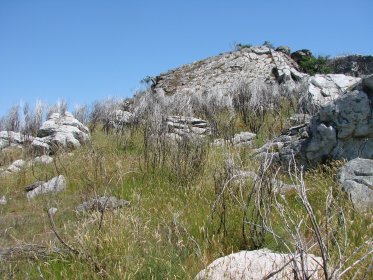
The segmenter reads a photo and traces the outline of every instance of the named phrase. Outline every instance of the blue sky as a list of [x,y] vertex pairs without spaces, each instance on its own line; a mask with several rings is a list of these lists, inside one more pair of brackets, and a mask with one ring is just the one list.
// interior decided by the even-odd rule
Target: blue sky
[[231,50],[234,42],[260,44],[267,40],[276,45],[288,45],[294,50],[305,48],[311,49],[315,54],[330,55],[337,55],[349,53],[373,54],[373,25],[372,20],[373,0],[315,0],[271,0],[261,1],[219,0],[159,1],[71,0],[0,0],[0,115],[5,114],[10,106],[21,101],[26,101],[32,104],[37,100],[52,103],[63,97],[72,107],[76,104],[89,104],[95,101],[109,96],[120,97],[130,97],[139,86],[139,81],[147,75],[155,75],[186,63]]

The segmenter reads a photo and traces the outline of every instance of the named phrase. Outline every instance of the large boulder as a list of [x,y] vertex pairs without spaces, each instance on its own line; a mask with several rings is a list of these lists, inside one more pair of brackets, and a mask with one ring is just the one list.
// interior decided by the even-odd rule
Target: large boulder
[[322,263],[322,259],[311,254],[305,254],[303,257],[303,267],[300,256],[295,257],[291,254],[274,253],[266,249],[250,251],[243,251],[220,258],[214,261],[206,268],[197,274],[194,280],[220,280],[243,279],[259,280],[266,279],[278,279],[289,280],[298,279],[295,270],[301,273],[303,272],[311,277],[308,279],[324,279],[321,265]]
[[359,210],[365,211],[366,210],[372,209],[373,205],[373,160],[368,159],[356,158],[346,163],[340,170],[338,174],[338,180],[341,186],[341,189],[347,193],[355,207]]
[[67,150],[72,150],[77,148],[89,140],[90,136],[88,128],[81,123],[76,119],[75,119],[71,113],[67,112],[62,115],[58,113],[51,114],[47,121],[43,123],[41,127],[38,132],[38,136],[33,140],[32,145],[33,149],[38,153],[45,153],[54,152],[61,148]]
[[64,176],[63,175],[59,175],[59,176],[53,178],[47,182],[38,182],[34,184],[27,187],[26,186],[26,190],[31,190],[27,192],[27,199],[31,199],[39,195],[47,193],[51,193],[60,192],[66,188],[66,180]]
[[362,80],[359,78],[348,76],[341,74],[317,74],[308,78],[308,94],[303,97],[306,98],[305,102],[307,102],[306,106],[311,107],[318,107],[336,99],[343,95],[347,91],[351,90],[355,86]]

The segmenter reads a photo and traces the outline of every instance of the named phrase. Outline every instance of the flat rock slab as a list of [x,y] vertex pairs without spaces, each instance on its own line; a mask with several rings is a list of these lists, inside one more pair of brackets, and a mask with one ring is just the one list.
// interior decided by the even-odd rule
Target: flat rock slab
[[119,199],[113,196],[107,197],[103,196],[101,197],[93,198],[79,205],[76,209],[78,212],[97,211],[114,210],[119,208],[126,207],[130,205],[130,202],[122,199]]
[[346,163],[340,170],[338,174],[338,180],[341,186],[341,189],[347,193],[355,207],[359,210],[364,211],[372,209],[373,205],[373,160],[368,159],[356,158]]

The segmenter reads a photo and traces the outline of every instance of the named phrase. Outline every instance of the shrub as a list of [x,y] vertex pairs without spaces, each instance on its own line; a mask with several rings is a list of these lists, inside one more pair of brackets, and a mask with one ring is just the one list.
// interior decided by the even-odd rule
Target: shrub
[[299,62],[299,65],[303,71],[311,75],[320,74],[327,74],[332,72],[332,69],[326,65],[328,59],[327,57],[319,56],[317,58],[313,56],[303,56]]

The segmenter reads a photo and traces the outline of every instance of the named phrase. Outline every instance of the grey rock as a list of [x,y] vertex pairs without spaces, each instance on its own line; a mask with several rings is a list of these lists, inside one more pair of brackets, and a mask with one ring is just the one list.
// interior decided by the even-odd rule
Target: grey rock
[[26,161],[25,161],[21,159],[19,160],[17,160],[12,163],[7,169],[8,172],[13,173],[19,172],[26,164]]
[[111,118],[110,122],[111,126],[115,128],[116,129],[123,129],[125,125],[131,124],[133,122],[134,118],[134,114],[128,111],[118,109],[113,112],[110,118]]
[[39,195],[47,193],[52,193],[59,192],[63,191],[66,187],[66,181],[64,176],[63,175],[59,175],[59,176],[53,178],[49,181],[41,184],[36,187],[27,193],[27,199],[31,199]]
[[54,152],[61,148],[66,150],[70,150],[75,149],[79,147],[84,143],[88,141],[90,137],[88,128],[81,123],[76,119],[75,119],[71,113],[67,112],[61,116],[58,112],[51,115],[46,122],[44,122],[38,132],[38,137],[33,140],[32,144],[34,151],[38,153],[45,154],[50,152]]
[[6,205],[7,204],[7,200],[5,196],[1,196],[3,197],[0,197],[0,205]]
[[338,174],[338,180],[340,184],[342,190],[346,192],[354,205],[358,210],[364,211],[372,209],[373,205],[373,160],[368,159],[356,158],[346,163],[340,170]]
[[218,146],[222,146],[231,144],[235,146],[251,146],[253,143],[254,138],[255,140],[256,135],[255,133],[247,132],[241,132],[239,133],[234,135],[231,139],[227,140],[223,139],[215,139],[213,143],[213,145]]
[[18,132],[8,131],[0,131],[0,150],[4,149],[6,147],[11,146],[15,146],[22,145],[27,142],[30,142],[34,139],[30,136],[27,136],[22,134]]
[[[260,249],[262,250],[248,251],[243,251],[219,258],[214,261],[203,270],[196,275],[195,280],[219,280],[242,279],[261,280],[271,273],[278,271],[274,279],[285,279],[289,280],[297,278],[293,271],[298,271],[303,272],[308,275],[312,275],[312,279],[324,279],[322,269],[322,258],[309,254],[304,254],[303,259],[305,263],[303,267],[300,256],[294,258],[294,254],[275,253],[267,249]],[[303,271],[305,267],[308,271]]]
[[336,99],[340,97],[347,91],[348,91],[360,82],[361,78],[354,77],[348,76],[341,74],[330,74],[324,75],[318,74],[308,79],[309,88],[308,86],[308,96],[304,96],[309,99],[306,101],[309,102],[308,106],[316,106],[318,107]]
[[33,164],[49,164],[53,162],[53,158],[47,155],[41,155],[43,156],[36,157],[30,162]]
[[99,211],[101,212],[105,210],[113,210],[124,207],[128,207],[130,204],[130,202],[122,199],[119,199],[113,196],[107,197],[103,196],[101,197],[93,198],[88,201],[83,203],[79,205],[76,209],[78,212],[95,211]]
[[166,124],[168,128],[168,133],[171,134],[171,139],[174,134],[178,135],[182,137],[187,136],[193,137],[194,136],[201,136],[208,135],[212,132],[207,121],[200,119],[191,117],[177,116],[169,116],[166,120]]

